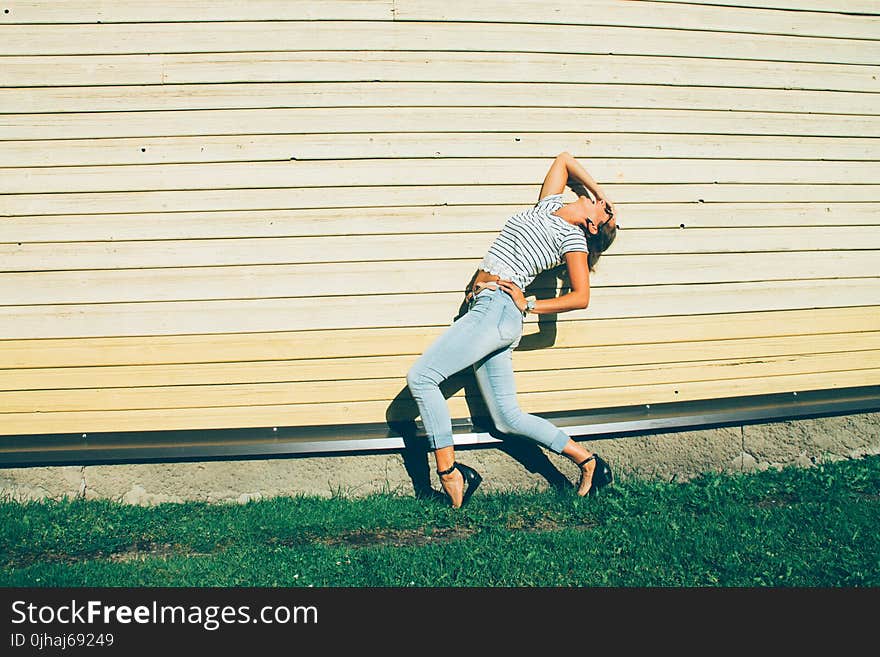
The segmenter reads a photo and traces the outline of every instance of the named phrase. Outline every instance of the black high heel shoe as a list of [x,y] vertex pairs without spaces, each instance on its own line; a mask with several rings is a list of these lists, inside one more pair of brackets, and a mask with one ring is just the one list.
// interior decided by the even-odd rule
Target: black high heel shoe
[[[471,496],[479,486],[482,481],[481,475],[476,471],[468,466],[455,462],[449,469],[442,471],[437,471],[438,476],[442,477],[450,474],[457,469],[461,472],[464,482],[464,488],[462,501],[460,506],[464,506]],[[444,490],[447,498],[451,503],[451,498],[448,493]]]
[[594,459],[596,463],[592,477],[590,489],[587,494],[591,496],[596,494],[598,490],[612,483],[613,483],[613,474],[609,465],[600,457],[595,453],[578,464],[583,474],[583,466]]

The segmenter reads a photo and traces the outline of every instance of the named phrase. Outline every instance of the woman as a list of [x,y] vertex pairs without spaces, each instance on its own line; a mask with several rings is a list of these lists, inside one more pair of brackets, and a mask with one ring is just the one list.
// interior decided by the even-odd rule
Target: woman
[[[548,420],[522,412],[516,400],[512,352],[519,343],[526,314],[554,314],[587,307],[589,300],[589,275],[602,252],[613,242],[617,229],[613,206],[597,183],[569,152],[558,154],[545,177],[536,206],[509,219],[486,254],[467,298],[470,308],[428,348],[407,373],[407,384],[416,402],[435,458],[438,476],[453,508],[458,508],[468,500],[483,479],[475,470],[455,461],[451,420],[447,404],[439,387],[442,381],[468,366],[473,366],[478,385],[497,428],[503,432],[525,436],[574,462],[581,470],[577,493],[582,497],[613,481],[609,464],[574,441]],[[566,263],[572,291],[558,297],[545,299],[526,298],[523,291],[540,272]],[[584,185],[596,200],[580,193],[576,201],[565,204],[561,198],[567,184],[574,189]]]

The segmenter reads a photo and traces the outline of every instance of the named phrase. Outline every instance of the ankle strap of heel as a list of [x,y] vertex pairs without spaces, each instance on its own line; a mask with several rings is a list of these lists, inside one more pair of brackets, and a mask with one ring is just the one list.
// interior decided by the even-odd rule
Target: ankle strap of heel
[[597,453],[596,455],[595,453],[585,459],[581,462],[577,464],[579,468],[584,466],[584,465],[597,458]]
[[437,470],[437,474],[440,476],[445,476],[450,474],[456,469],[458,465],[457,462],[453,462],[452,466],[446,470],[443,471]]

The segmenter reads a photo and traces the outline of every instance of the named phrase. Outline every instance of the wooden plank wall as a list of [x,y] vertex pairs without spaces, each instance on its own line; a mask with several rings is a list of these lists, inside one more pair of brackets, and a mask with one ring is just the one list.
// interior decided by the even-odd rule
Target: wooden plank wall
[[[728,3],[595,0],[450,2],[437,0],[166,0],[162,1],[6,0],[0,11],[0,434],[18,434],[346,424],[383,421],[404,388],[407,368],[458,312],[464,288],[507,216],[536,201],[542,177],[556,152],[570,150],[618,202],[622,231],[594,274],[591,306],[539,326],[533,317],[514,359],[522,408],[542,412],[880,384],[880,164],[880,5],[874,0],[732,0]],[[455,418],[469,415],[461,389],[449,401]],[[537,293],[552,294],[565,282],[551,276]]]

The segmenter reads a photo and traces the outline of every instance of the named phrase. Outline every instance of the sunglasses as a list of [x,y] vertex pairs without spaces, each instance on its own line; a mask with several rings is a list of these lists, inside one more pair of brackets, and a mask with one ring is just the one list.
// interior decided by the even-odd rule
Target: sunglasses
[[[608,218],[608,222],[609,221],[613,218],[613,211],[606,206],[604,209]],[[588,216],[587,221],[588,223],[594,225],[598,229],[600,225],[595,224]]]

